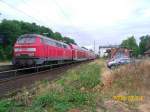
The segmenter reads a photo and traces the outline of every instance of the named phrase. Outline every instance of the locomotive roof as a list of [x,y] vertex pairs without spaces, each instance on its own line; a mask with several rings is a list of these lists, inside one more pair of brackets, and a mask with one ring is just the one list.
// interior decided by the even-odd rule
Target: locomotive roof
[[20,36],[20,37],[28,35],[31,36],[37,36],[44,39],[48,39],[54,42],[60,43],[65,45],[69,45],[67,46],[71,45],[73,49],[76,49],[85,51],[89,51],[90,53],[90,50],[86,49],[88,48],[77,46],[79,45],[71,44],[67,44],[63,42],[55,40],[51,38],[49,38],[45,36],[38,34],[24,34]]

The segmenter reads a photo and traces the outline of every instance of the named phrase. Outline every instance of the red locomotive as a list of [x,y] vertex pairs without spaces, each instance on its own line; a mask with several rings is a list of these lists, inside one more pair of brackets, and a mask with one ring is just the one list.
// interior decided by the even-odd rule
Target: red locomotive
[[67,44],[41,35],[33,34],[25,34],[21,36],[20,36],[16,42],[14,46],[13,63],[13,65],[18,66],[25,66],[38,65],[45,64],[49,62],[57,62],[77,60],[86,60],[93,59],[95,58],[95,54],[92,52],[86,49],[84,49],[76,45],[71,44]]

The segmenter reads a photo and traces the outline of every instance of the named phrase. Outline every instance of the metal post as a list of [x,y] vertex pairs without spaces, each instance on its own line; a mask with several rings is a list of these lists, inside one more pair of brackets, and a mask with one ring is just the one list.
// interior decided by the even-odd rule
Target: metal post
[[94,54],[95,52],[95,39],[94,41]]

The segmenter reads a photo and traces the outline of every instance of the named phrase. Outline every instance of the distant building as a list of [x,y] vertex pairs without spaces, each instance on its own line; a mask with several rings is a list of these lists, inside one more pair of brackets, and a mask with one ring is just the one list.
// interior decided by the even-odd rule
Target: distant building
[[99,56],[102,57],[109,57],[110,53],[109,55],[108,49],[109,50],[113,48],[119,48],[121,46],[119,45],[102,45],[100,46],[99,47]]
[[106,52],[108,53],[108,56],[110,59],[115,58],[127,57],[128,58],[132,56],[132,50],[125,48],[110,48],[112,49],[108,49]]
[[145,56],[150,56],[150,49],[145,52],[144,53]]

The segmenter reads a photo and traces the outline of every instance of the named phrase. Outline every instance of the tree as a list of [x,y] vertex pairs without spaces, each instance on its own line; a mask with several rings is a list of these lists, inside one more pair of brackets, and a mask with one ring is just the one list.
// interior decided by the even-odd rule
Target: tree
[[43,35],[47,36],[48,37],[52,38],[53,34],[53,31],[50,29],[44,26],[40,26],[39,29],[40,34]]
[[68,37],[64,37],[63,40],[64,42],[68,44],[73,43],[71,44],[76,44],[74,40],[75,39],[72,39]]
[[122,41],[121,46],[122,47],[123,47],[133,50],[133,56],[138,56],[139,52],[139,48],[134,37],[135,36],[132,36],[128,38],[127,39]]
[[55,32],[54,34],[53,32],[52,38],[56,40],[61,40],[62,41],[63,40],[62,36],[59,32]]
[[141,37],[140,38],[139,48],[140,50],[140,54],[143,55],[145,51],[148,51],[146,50],[150,49],[150,35],[146,35]]
[[14,43],[15,43],[17,37],[19,37],[17,36],[21,34],[21,30],[20,23],[18,21],[12,20],[14,21],[9,21],[4,19],[0,25],[0,33],[5,35],[5,38],[9,41],[7,43],[7,47],[3,48],[1,48],[1,52],[3,56],[3,59],[10,59],[12,55],[12,48]]

